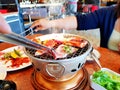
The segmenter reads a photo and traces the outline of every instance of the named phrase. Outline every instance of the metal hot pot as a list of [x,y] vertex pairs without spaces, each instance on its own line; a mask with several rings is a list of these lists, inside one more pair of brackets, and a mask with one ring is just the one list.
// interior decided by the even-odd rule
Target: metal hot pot
[[[39,73],[40,77],[42,77],[46,80],[50,82],[62,82],[67,81],[73,78],[77,73],[78,72],[79,72],[84,65],[85,64],[87,55],[91,52],[92,48],[92,47],[89,41],[88,40],[88,44],[83,48],[81,50],[78,54],[78,56],[74,56],[74,57],[72,56],[71,58],[67,58],[59,60],[50,59],[48,60],[44,59],[40,59],[40,58],[34,56],[34,50],[32,49],[25,49],[25,53],[29,56],[34,66],[35,70],[35,72]],[[38,39],[42,40],[42,41],[50,39],[64,40],[64,39],[72,37],[78,37],[82,38],[80,36],[72,34],[66,34],[60,33],[58,34],[49,34],[36,37]],[[84,38],[83,40],[85,40]]]

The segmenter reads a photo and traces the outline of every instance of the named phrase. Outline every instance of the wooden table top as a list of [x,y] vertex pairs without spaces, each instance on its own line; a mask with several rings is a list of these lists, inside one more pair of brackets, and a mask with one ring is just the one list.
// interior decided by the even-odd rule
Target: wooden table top
[[[33,66],[30,66],[21,70],[10,72],[7,73],[6,81],[7,80],[11,80],[15,82],[17,86],[17,90],[34,90],[34,89],[31,83],[31,73],[32,75],[34,68],[33,70]],[[97,47],[99,48],[95,48],[100,52],[101,56],[100,59],[99,59],[102,66],[102,67],[111,69],[112,70],[120,74],[120,54],[117,52],[109,50],[105,48]],[[92,72],[98,70],[99,68],[97,64],[93,61],[87,61],[85,65],[85,67],[88,71],[89,75],[90,74],[94,73]],[[13,44],[5,43],[0,43],[0,51],[10,47],[14,46]]]

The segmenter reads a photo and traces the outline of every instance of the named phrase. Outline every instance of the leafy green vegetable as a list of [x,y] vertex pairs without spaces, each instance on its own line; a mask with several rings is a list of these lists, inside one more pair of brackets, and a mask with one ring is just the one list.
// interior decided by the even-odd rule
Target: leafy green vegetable
[[71,47],[66,45],[65,44],[64,49],[67,53],[71,53]]
[[102,86],[108,90],[120,90],[120,76],[115,75],[117,74],[110,73],[109,71],[105,71],[99,70],[101,71],[98,71],[93,74],[92,81]]

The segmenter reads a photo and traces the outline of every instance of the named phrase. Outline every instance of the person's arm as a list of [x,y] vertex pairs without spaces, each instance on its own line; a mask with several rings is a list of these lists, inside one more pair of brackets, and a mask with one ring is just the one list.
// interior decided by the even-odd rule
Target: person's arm
[[33,21],[33,25],[32,23],[31,28],[35,28],[36,27],[35,31],[36,29],[36,31],[39,30],[44,30],[50,28],[59,28],[68,30],[71,29],[76,29],[77,27],[77,21],[75,16],[70,16],[68,17],[55,20],[54,20],[40,19],[35,21],[34,23]]
[[118,45],[119,53],[120,51],[120,42]]
[[[117,32],[120,33],[120,23],[119,25],[120,21],[120,18],[118,18],[115,24],[115,27],[114,27]],[[120,41],[118,44],[118,49],[120,54]]]
[[5,20],[1,13],[0,14],[0,33],[12,33],[12,31],[10,27]]

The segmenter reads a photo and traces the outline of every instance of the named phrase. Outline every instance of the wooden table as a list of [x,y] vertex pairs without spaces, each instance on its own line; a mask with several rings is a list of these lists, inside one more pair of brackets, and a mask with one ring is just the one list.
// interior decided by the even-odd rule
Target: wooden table
[[[24,69],[16,71],[10,72],[8,72],[6,79],[7,80],[11,80],[15,82],[17,86],[17,90],[34,90],[34,89],[31,83],[31,75],[33,71],[34,70],[32,66],[31,66],[29,67],[28,67]],[[112,51],[104,48],[99,47],[99,48],[96,49],[100,52],[101,56],[100,58],[100,62],[102,66],[103,67],[108,68],[120,74],[120,54],[117,52]],[[89,73],[90,74],[92,74],[94,70],[95,71],[99,69],[99,68],[97,64],[93,61],[88,61],[90,62],[86,62],[85,66]],[[3,50],[12,46],[14,46],[13,44],[5,43],[0,43],[0,50]]]

